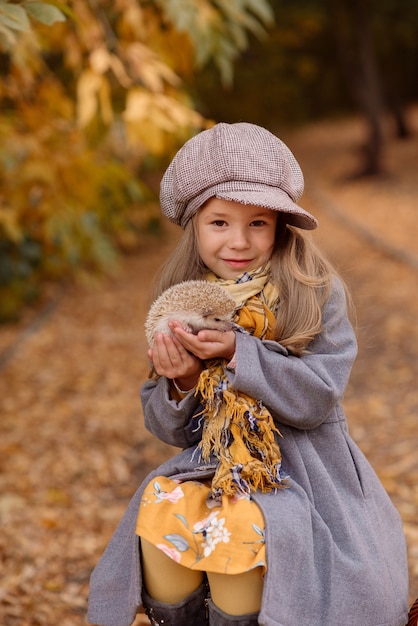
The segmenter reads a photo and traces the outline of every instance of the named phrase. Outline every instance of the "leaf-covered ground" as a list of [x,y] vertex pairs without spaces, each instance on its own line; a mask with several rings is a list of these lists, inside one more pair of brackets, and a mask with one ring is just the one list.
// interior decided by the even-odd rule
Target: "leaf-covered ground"
[[[0,623],[6,626],[77,626],[84,624],[89,576],[140,480],[153,467],[174,451],[147,434],[142,422],[138,391],[148,374],[143,323],[149,303],[149,290],[154,272],[174,242],[177,232],[169,227],[163,240],[153,240],[138,254],[125,260],[118,276],[103,281],[49,292],[43,308],[27,312],[18,325],[0,328]],[[306,190],[303,205],[318,216],[321,226],[316,237],[337,265],[352,290],[356,306],[360,350],[345,400],[351,433],[369,459],[402,515],[409,552],[411,603],[418,595],[418,324],[418,240],[417,236],[418,182],[416,171],[418,148],[418,114],[410,112],[416,136],[410,141],[391,140],[387,158],[387,176],[378,180],[346,180],[356,167],[363,126],[357,121],[318,124],[286,137],[306,173]],[[147,623],[145,616],[139,615],[135,624]]]

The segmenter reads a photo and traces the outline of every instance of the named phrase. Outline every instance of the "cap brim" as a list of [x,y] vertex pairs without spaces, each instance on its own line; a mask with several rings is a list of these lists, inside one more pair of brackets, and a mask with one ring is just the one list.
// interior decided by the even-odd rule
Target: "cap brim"
[[317,228],[318,224],[316,218],[291,200],[289,196],[281,190],[275,190],[271,194],[263,190],[262,192],[254,191],[250,191],[240,192],[236,191],[230,192],[217,192],[216,197],[223,199],[235,201],[244,204],[250,204],[285,213],[288,215],[287,222],[292,225],[303,229],[310,230]]
[[317,228],[318,222],[315,217],[297,204],[293,202],[288,194],[281,189],[260,185],[257,190],[255,183],[248,183],[249,189],[243,189],[243,182],[239,183],[240,188],[231,188],[239,185],[235,182],[217,185],[205,190],[200,194],[189,202],[182,220],[184,223],[208,200],[212,197],[238,202],[238,203],[258,206],[277,211],[287,214],[287,223],[302,229],[311,230]]

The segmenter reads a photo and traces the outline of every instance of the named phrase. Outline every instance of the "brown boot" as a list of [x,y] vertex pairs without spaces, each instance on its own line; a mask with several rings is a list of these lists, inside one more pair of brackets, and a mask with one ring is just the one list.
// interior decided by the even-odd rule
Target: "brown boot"
[[207,603],[209,611],[209,626],[258,626],[258,612],[244,615],[232,615],[224,613],[221,609],[214,604],[211,599],[207,599]]
[[206,599],[208,592],[206,583],[203,583],[191,594],[183,600],[175,604],[168,604],[156,601],[149,596],[144,589],[142,593],[142,601],[147,615],[152,625],[153,626],[184,626],[188,625],[199,626],[208,626],[208,622],[206,604]]

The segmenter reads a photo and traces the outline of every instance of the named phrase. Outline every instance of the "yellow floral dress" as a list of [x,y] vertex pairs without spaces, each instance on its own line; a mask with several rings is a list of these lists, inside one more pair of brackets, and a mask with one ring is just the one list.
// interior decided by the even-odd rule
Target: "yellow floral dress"
[[259,566],[266,570],[264,531],[264,521],[260,509],[250,497],[243,494],[232,496],[223,496],[221,502],[211,498],[210,484],[196,481],[180,482],[160,475],[149,483],[143,494],[137,522],[136,533],[150,542],[179,564],[188,568],[202,571],[229,574],[243,573]]

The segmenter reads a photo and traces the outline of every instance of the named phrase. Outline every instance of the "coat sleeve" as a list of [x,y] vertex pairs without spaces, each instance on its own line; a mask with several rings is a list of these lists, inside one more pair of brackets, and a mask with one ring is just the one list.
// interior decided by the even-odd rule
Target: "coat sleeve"
[[199,402],[192,392],[179,402],[170,398],[168,380],[162,376],[160,379],[147,381],[141,388],[141,400],[143,409],[145,426],[154,436],[168,444],[185,449],[193,445],[200,439],[201,433],[198,419],[193,417],[198,410]]
[[233,387],[263,401],[271,412],[276,422],[300,429],[312,429],[323,423],[342,399],[357,352],[357,345],[354,332],[347,315],[345,293],[340,281],[335,279],[329,298],[323,309],[323,330],[309,346],[309,354],[298,357],[290,355],[281,345],[271,341],[263,341],[245,334],[237,334],[235,372],[229,375],[230,383]]

